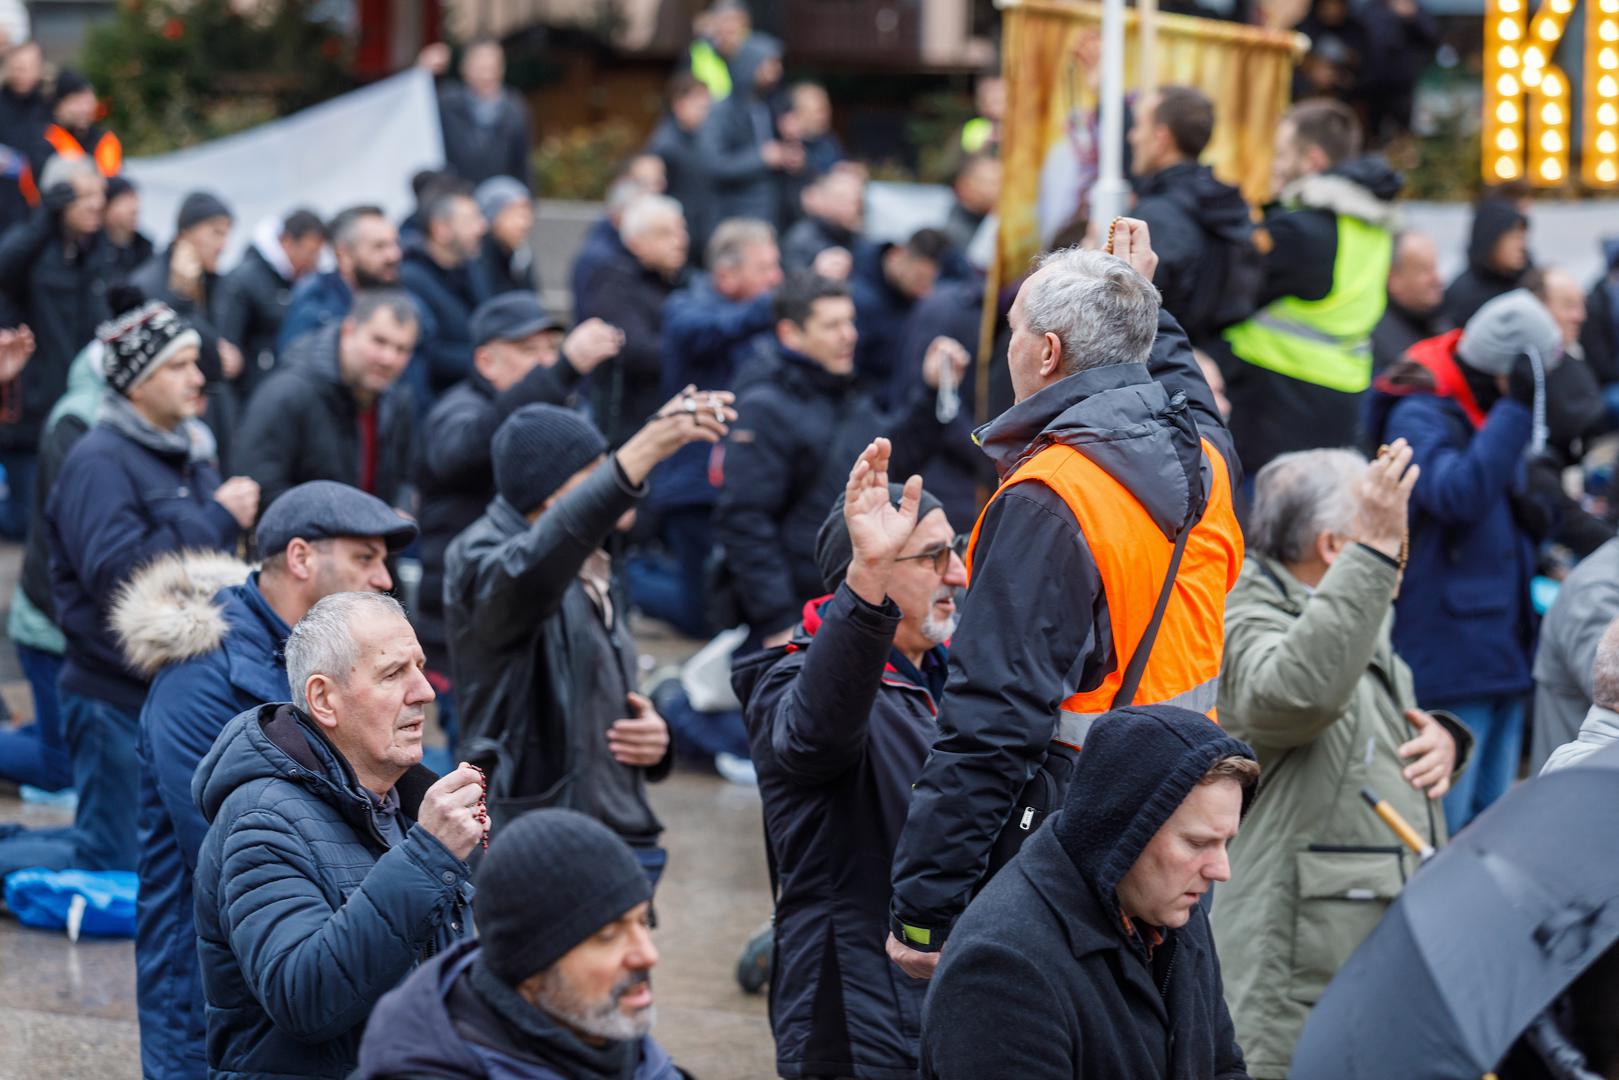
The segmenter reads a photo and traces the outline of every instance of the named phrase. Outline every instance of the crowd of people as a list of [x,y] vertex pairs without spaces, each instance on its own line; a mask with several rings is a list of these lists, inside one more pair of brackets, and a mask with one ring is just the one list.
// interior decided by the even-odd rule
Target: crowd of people
[[[1082,223],[994,297],[979,260],[1001,182],[994,87],[962,135],[949,216],[894,243],[867,238],[864,167],[843,157],[822,86],[784,83],[781,43],[750,28],[744,4],[719,0],[669,88],[667,118],[620,171],[572,267],[572,312],[546,311],[535,288],[528,120],[493,42],[474,42],[440,92],[447,164],[413,178],[417,206],[402,223],[363,203],[326,219],[299,207],[259,227],[235,267],[221,265],[235,223],[226,191],[189,194],[161,251],[132,229],[138,196],[70,71],[45,94],[32,45],[7,56],[0,139],[44,148],[0,239],[0,424],[7,535],[27,545],[7,627],[33,694],[33,722],[0,734],[0,778],[78,797],[71,827],[0,826],[0,874],[27,868],[137,871],[137,995],[145,1076],[467,1076],[663,1080],[683,1075],[651,1036],[654,895],[669,860],[648,788],[685,756],[759,788],[775,914],[745,963],[767,979],[781,1077],[1284,1076],[1313,1004],[1417,871],[1418,860],[1361,801],[1370,788],[1436,849],[1508,793],[1522,768],[1564,770],[1619,738],[1619,506],[1608,487],[1619,416],[1619,244],[1593,289],[1527,255],[1532,206],[1512,190],[1479,203],[1465,272],[1446,288],[1432,239],[1399,226],[1400,175],[1364,149],[1363,121],[1338,100],[1300,101],[1276,130],[1273,206],[1255,208],[1198,162],[1215,128],[1215,106],[1195,88],[1166,86],[1133,100],[1127,148],[1137,196],[1128,218]],[[631,614],[658,620],[729,658],[722,693],[644,675]],[[1619,1068],[1576,1029],[1592,1073]],[[1562,581],[1542,620],[1533,582]],[[987,298],[997,329],[987,353],[977,331]],[[421,63],[443,75],[451,55],[434,46]]]

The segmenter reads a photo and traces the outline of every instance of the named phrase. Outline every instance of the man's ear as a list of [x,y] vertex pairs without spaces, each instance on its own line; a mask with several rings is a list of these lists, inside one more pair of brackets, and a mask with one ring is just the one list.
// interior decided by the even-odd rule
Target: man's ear
[[305,685],[306,713],[323,728],[329,730],[335,728],[337,721],[336,715],[339,703],[339,694],[337,685],[329,676],[317,673],[310,676]]
[[1044,347],[1039,371],[1042,379],[1051,379],[1059,373],[1063,364],[1063,344],[1060,337],[1054,333],[1048,331],[1043,337]]

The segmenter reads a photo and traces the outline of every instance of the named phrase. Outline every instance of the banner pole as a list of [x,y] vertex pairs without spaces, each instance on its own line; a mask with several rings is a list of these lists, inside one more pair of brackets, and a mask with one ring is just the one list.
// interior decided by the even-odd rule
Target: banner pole
[[1092,235],[1099,235],[1113,219],[1124,214],[1129,190],[1123,175],[1123,136],[1125,44],[1124,40],[1125,0],[1102,0],[1102,70],[1100,100],[1100,146],[1098,178],[1090,195]]

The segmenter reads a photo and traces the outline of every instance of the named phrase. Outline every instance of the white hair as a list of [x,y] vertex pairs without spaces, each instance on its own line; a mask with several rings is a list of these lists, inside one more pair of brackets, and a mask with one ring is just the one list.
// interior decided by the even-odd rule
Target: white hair
[[1090,368],[1145,361],[1155,338],[1160,300],[1156,288],[1123,260],[1101,252],[1072,247],[1047,254],[1036,263],[1041,272],[1024,286],[1023,311],[1029,330],[1036,334],[1055,333],[1063,345],[1063,376]]
[[363,613],[388,613],[405,620],[405,611],[395,599],[385,594],[366,592],[341,592],[326,596],[313,605],[291,630],[284,651],[293,704],[300,709],[307,709],[306,685],[312,675],[321,674],[345,683],[358,658],[357,647],[351,627],[356,616]]
[[605,197],[605,207],[609,217],[621,214],[635,201],[647,193],[646,187],[637,180],[629,177],[622,177],[610,184]]
[[775,243],[777,234],[771,225],[761,220],[746,218],[732,218],[724,221],[714,230],[705,251],[707,267],[711,270],[724,266],[736,266],[741,264],[748,249],[756,244]]
[[1303,562],[1314,549],[1317,538],[1323,531],[1345,536],[1351,528],[1358,508],[1357,483],[1367,467],[1367,458],[1353,449],[1318,449],[1281,454],[1260,470],[1255,479],[1254,499],[1245,533],[1249,547],[1285,564]]
[[58,185],[71,183],[78,176],[90,176],[99,177],[100,173],[93,161],[87,156],[69,158],[62,155],[53,155],[47,161],[41,172],[37,187],[43,193]]
[[647,194],[638,198],[630,204],[624,212],[619,229],[620,237],[626,242],[655,227],[663,220],[670,217],[684,219],[684,212],[680,202],[668,196],[657,194]]

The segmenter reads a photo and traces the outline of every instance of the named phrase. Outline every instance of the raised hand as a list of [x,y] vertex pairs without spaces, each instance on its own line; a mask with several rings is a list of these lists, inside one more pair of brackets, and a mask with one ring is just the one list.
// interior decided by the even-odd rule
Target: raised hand
[[716,443],[729,432],[729,424],[738,416],[733,406],[735,395],[728,391],[699,391],[693,386],[689,386],[668,403],[617,451],[617,460],[631,484],[640,484],[655,466],[684,446],[694,442]]
[[961,343],[950,337],[940,335],[933,339],[925,354],[922,369],[924,382],[930,389],[937,389],[947,365],[952,377],[952,384],[959,386],[972,359],[966,348]]
[[568,334],[561,347],[562,354],[567,363],[581,375],[588,375],[604,362],[622,351],[625,341],[624,331],[598,318],[590,318],[579,324]]
[[418,824],[456,858],[465,860],[484,835],[485,826],[479,806],[484,796],[483,775],[476,767],[464,762],[453,771],[438,780],[424,794],[417,818]]
[[892,444],[885,438],[877,438],[863,451],[851,471],[845,492],[844,519],[849,532],[853,556],[846,580],[852,590],[869,604],[880,605],[886,597],[886,588],[895,560],[915,528],[921,497],[922,482],[920,476],[912,476],[905,484],[900,504],[897,508],[890,501],[888,471]]
[[1408,506],[1412,490],[1420,475],[1420,467],[1412,464],[1413,450],[1403,437],[1380,450],[1376,459],[1371,462],[1357,485],[1357,509],[1353,530],[1353,538],[1394,559],[1398,559],[1407,535]]
[[35,346],[35,338],[27,325],[21,325],[14,329],[0,329],[0,383],[9,382],[20,374],[33,353]]
[[1158,255],[1152,250],[1149,229],[1146,221],[1121,216],[1112,227],[1112,253],[1122,259],[1146,279],[1151,282],[1159,261]]

